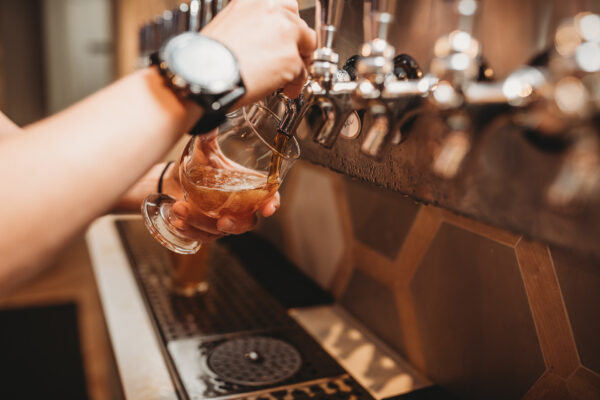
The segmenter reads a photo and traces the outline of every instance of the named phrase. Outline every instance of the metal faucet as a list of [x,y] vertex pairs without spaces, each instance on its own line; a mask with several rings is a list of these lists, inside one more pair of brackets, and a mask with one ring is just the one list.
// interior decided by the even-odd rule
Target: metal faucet
[[342,82],[337,79],[339,55],[334,49],[335,37],[341,22],[344,0],[318,0],[315,9],[316,14],[315,25],[318,49],[313,53],[311,66],[309,72],[309,79],[299,96],[295,99],[289,99],[285,101],[286,111],[282,119],[279,129],[283,134],[294,135],[302,119],[311,106],[318,105],[326,119],[315,133],[314,140],[328,148],[332,147],[346,119],[353,111],[351,97],[354,87],[351,82]]
[[[402,77],[393,74],[398,67],[395,63],[394,54],[395,50],[386,40],[393,16],[396,0],[379,0],[365,2],[365,36],[366,40],[356,65],[357,80],[349,80],[338,68],[339,55],[334,50],[335,35],[341,23],[343,0],[318,0],[316,6],[316,23],[317,39],[319,48],[314,52],[309,80],[298,98],[286,102],[287,112],[283,119],[280,130],[292,135],[309,108],[314,105],[318,105],[323,117],[323,122],[317,127],[313,140],[327,148],[331,148],[335,143],[347,120],[355,110],[366,109],[368,125],[367,133],[361,148],[364,153],[374,157],[379,157],[387,143],[391,141],[393,131],[402,114],[415,104],[413,100],[426,96],[435,84],[435,79],[429,76],[423,78],[420,70],[412,58],[409,63],[415,63],[414,74],[407,67]],[[407,63],[407,56],[403,56],[397,63]]]
[[[477,111],[479,107],[494,104],[508,105],[511,109],[502,111],[510,116],[513,123],[523,128],[536,137],[537,143],[565,150],[563,163],[555,179],[546,192],[546,199],[551,206],[562,209],[573,209],[587,202],[591,196],[600,194],[600,134],[595,122],[600,110],[600,15],[589,13],[581,13],[560,25],[555,34],[554,46],[535,59],[532,64],[516,70],[501,82],[488,82],[482,79],[482,67],[480,63],[478,79],[472,79],[472,73],[457,73],[456,68],[452,69],[452,54],[442,60],[435,58],[431,67],[439,76],[446,72],[443,67],[450,65],[451,79],[441,78],[431,97],[446,118],[449,129],[445,142],[434,161],[434,172],[448,179],[454,176],[470,148],[475,129],[472,116],[464,111],[469,109]],[[438,48],[449,48],[441,44]]]

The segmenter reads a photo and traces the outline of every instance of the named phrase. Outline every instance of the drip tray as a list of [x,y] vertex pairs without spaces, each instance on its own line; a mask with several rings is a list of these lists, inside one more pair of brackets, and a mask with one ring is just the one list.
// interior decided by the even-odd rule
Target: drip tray
[[168,252],[151,237],[140,220],[121,220],[116,223],[134,273],[157,332],[173,378],[182,398],[197,399],[241,398],[272,399],[371,399],[370,395],[295,322],[287,313],[244,269],[235,257],[223,246],[216,243],[211,245],[210,270],[208,275],[209,291],[193,297],[182,297],[170,291],[168,284],[168,273],[171,261]]

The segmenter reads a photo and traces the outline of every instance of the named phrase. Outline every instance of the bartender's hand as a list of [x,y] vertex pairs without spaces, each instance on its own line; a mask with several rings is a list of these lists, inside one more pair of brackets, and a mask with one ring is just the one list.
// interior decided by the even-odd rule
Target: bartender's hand
[[[252,230],[255,226],[257,221],[257,217],[255,213],[244,216],[225,215],[218,219],[212,218],[200,213],[191,211],[188,203],[183,200],[183,193],[179,178],[179,163],[173,163],[166,172],[163,181],[163,192],[178,200],[173,206],[174,213],[178,220],[172,221],[173,225],[184,232],[188,237],[197,239],[204,242],[215,240],[227,234],[240,234]],[[280,205],[280,197],[278,192],[273,196],[264,202],[258,210],[265,217],[270,217],[276,212]]]
[[201,33],[217,40],[226,45],[235,55],[238,60],[247,92],[238,105],[253,103],[282,87],[288,97],[294,98],[298,96],[307,78],[307,68],[306,64],[316,47],[316,35],[299,16],[297,0],[233,0],[203,29]]
[[[214,240],[228,234],[240,234],[253,229],[257,221],[256,213],[244,217],[226,216],[216,219],[190,212],[187,204],[183,199],[183,192],[179,180],[179,163],[173,163],[168,168],[163,177],[163,193],[177,199],[173,209],[178,219],[172,222],[189,237],[206,242]],[[125,194],[115,207],[113,211],[130,212],[137,212],[146,196],[156,192],[159,178],[167,163],[161,163],[156,165],[130,189]],[[266,200],[259,210],[262,216],[270,217],[277,211],[280,205],[280,196],[278,193]]]

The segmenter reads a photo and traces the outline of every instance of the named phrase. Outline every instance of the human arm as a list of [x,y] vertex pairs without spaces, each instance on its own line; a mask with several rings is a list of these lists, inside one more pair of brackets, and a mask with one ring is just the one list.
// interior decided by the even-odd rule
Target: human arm
[[1,112],[0,113],[0,138],[5,135],[10,135],[8,134],[16,133],[21,131],[21,128],[18,126],[5,115]]
[[[127,191],[175,142],[198,118],[200,111],[196,105],[179,100],[167,86],[154,68],[142,70],[122,79],[61,113],[24,128],[19,135],[0,135],[0,178],[5,196],[0,212],[4,232],[0,240],[0,254],[4,255],[0,268],[0,293],[15,282],[31,274],[93,219],[111,208]],[[294,0],[235,0],[226,7],[218,21],[207,27],[207,35],[216,37],[233,51],[239,61],[247,89],[241,104],[263,97],[278,88],[297,84],[306,76],[301,49],[314,47],[314,34],[293,14]],[[245,26],[243,35],[227,35],[228,29]],[[247,59],[257,57],[255,49],[263,49],[258,53],[265,67]],[[260,18],[260,25],[255,26],[248,18]]]

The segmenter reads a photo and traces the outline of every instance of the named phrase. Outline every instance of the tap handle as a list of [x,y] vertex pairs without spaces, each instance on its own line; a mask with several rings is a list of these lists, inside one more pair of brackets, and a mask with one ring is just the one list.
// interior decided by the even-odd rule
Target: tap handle
[[317,35],[317,47],[332,49],[333,47],[336,33],[340,26],[342,17],[344,0],[317,0],[315,10],[316,10],[315,21],[315,28]]
[[356,80],[358,76],[357,63],[361,57],[358,55],[353,55],[345,62],[342,68],[338,71],[338,75],[344,75],[343,78],[338,76],[338,81],[352,81]]
[[407,54],[400,54],[395,57],[393,61],[394,63],[394,73],[399,80],[418,79],[422,78],[423,73],[420,67],[414,58]]

